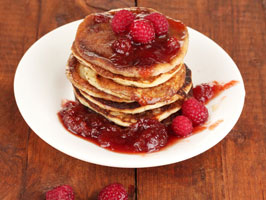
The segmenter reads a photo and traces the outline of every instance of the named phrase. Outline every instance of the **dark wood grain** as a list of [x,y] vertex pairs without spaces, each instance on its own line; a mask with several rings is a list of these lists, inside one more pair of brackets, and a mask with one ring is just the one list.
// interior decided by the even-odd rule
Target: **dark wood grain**
[[[45,192],[61,184],[68,184],[72,186],[75,192],[76,198],[81,200],[88,199],[94,200],[101,189],[108,184],[116,182],[122,183],[127,188],[135,184],[135,178],[134,169],[121,169],[104,167],[80,161],[74,158],[72,158],[52,148],[40,139],[32,132],[29,137],[28,152],[28,160],[27,171],[24,185],[25,189],[21,199],[43,199],[45,196]],[[40,10],[38,34],[38,38],[57,27],[72,21],[83,18],[87,15],[93,12],[100,12],[114,8],[132,6],[134,2],[126,1],[99,1],[96,3],[93,1],[67,1],[56,0],[52,1],[40,1]]]
[[74,158],[68,156],[56,150],[44,142],[34,133],[30,130],[20,115],[15,103],[13,92],[13,79],[16,67],[22,56],[30,45],[44,34],[63,24],[82,18],[92,12],[107,10],[120,7],[126,7],[134,5],[134,1],[66,1],[54,0],[52,1],[17,1],[13,3],[6,1],[0,1],[0,36],[1,74],[0,78],[1,82],[1,93],[0,100],[1,104],[0,115],[1,126],[0,137],[0,199],[7,200],[23,199],[27,200],[32,199],[45,199],[45,192],[59,185],[66,184],[73,186],[76,195],[76,199],[95,199],[100,189],[109,184],[115,182],[119,182],[123,184],[127,187],[135,184],[135,180],[134,169],[120,169],[104,167],[80,161]]
[[32,133],[31,132],[28,149],[28,164],[24,186],[25,187],[23,195],[21,199],[45,199],[45,192],[59,185],[66,184],[71,185],[75,191],[76,199],[84,199],[95,200],[99,191],[105,186],[111,183],[118,182],[123,184],[127,189],[130,185],[134,185],[134,169],[124,169],[105,167],[84,162],[68,156],[51,147],[41,140],[40,140],[36,134]]
[[116,1],[108,0],[99,0],[95,1],[83,0],[66,0],[62,1],[58,0],[53,1],[51,0],[49,1],[41,1],[40,5],[41,9],[40,8],[39,28],[39,32],[38,37],[39,37],[50,31],[57,27],[76,20],[84,18],[87,15],[93,12],[102,12],[117,8],[134,6],[134,0],[120,0]]
[[151,199],[187,199],[265,199],[266,161],[265,146],[266,142],[265,119],[265,94],[266,83],[265,46],[265,2],[261,1],[245,0],[231,1],[227,0],[221,1],[204,0],[194,1],[175,1],[167,0],[163,2],[154,0],[138,0],[138,6],[152,7],[174,18],[181,19],[189,26],[196,29],[205,34],[214,40],[225,49],[234,60],[238,66],[241,72],[245,83],[246,93],[246,100],[244,110],[240,119],[236,126],[224,140],[210,150],[199,156],[183,162],[163,167],[138,170],[138,199],[142,200]]
[[[266,105],[266,67],[265,62],[266,42],[266,29],[265,25],[266,5],[265,1],[253,0],[197,0],[167,0],[163,1],[153,0],[94,0],[18,0],[14,1],[0,0],[0,54],[1,58],[0,67],[0,164],[0,200],[14,200],[45,199],[45,191],[62,184],[70,184],[74,189],[77,200],[95,200],[98,193],[104,186],[114,182],[119,182],[128,187],[137,184],[137,196],[131,195],[131,199],[149,200],[204,199],[265,199],[266,177],[266,130]],[[194,158],[178,163],[161,167],[134,170],[105,167],[87,163],[65,155],[47,144],[28,128],[17,108],[13,93],[13,79],[17,64],[27,49],[40,37],[57,27],[72,21],[83,18],[91,12],[105,11],[114,8],[134,6],[135,2],[140,6],[151,7],[160,11],[167,15],[181,20],[191,27],[205,34],[224,48],[234,60],[240,69],[245,83],[246,93],[246,100],[244,110],[238,123],[226,138],[210,150]]]
[[29,129],[18,111],[15,101],[13,91],[13,79],[17,64],[28,47],[35,41],[37,28],[38,4],[36,1],[18,1],[15,5],[7,1],[0,1],[0,55],[1,59],[0,66],[0,89],[1,93],[0,98],[0,165],[0,199],[19,199],[21,190],[23,185],[23,180],[25,175],[27,158],[27,146]]

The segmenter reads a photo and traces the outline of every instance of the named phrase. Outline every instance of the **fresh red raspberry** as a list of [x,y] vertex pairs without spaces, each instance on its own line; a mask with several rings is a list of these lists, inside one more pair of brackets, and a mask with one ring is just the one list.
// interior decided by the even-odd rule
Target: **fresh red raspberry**
[[173,37],[171,37],[167,39],[167,50],[170,54],[171,53],[175,51],[178,51],[180,47],[180,44],[177,38]]
[[46,193],[46,200],[74,200],[74,196],[73,189],[72,190],[71,186],[66,185],[62,185],[62,186],[57,187],[52,190],[51,190],[47,192]]
[[139,120],[138,121],[138,122],[134,124],[130,127],[131,129],[130,135],[138,135],[138,136],[135,140],[133,145],[135,149],[135,151],[142,152],[150,152],[157,151],[166,145],[168,140],[168,136],[167,131],[164,125],[157,120],[155,119],[143,118]]
[[190,98],[184,102],[182,106],[182,114],[187,117],[191,120],[194,126],[200,125],[201,124],[207,121],[208,117],[208,111],[206,107],[200,102],[194,98]]
[[113,42],[112,47],[115,52],[119,54],[126,55],[128,55],[132,47],[131,42],[131,40],[127,38],[121,38]]
[[102,190],[101,191],[98,196],[98,200],[128,200],[128,195],[125,189],[122,184],[116,183],[114,183],[106,187]]
[[192,133],[193,127],[192,123],[190,119],[184,116],[177,116],[177,118],[176,116],[172,122],[172,129],[176,135],[182,136],[183,137],[187,136]]
[[210,99],[214,94],[213,90],[211,86],[207,84],[202,84],[200,85],[199,85],[194,88],[193,89],[193,96],[199,101],[203,103],[204,103]]
[[133,13],[127,10],[119,10],[114,16],[111,23],[112,28],[115,33],[121,33],[126,32],[129,26],[133,21],[135,17]]
[[152,22],[155,30],[156,35],[162,35],[167,33],[169,28],[168,20],[167,20],[165,16],[159,13],[152,13],[145,17],[145,19],[146,19]]
[[155,33],[154,28],[151,22],[147,20],[143,19],[138,19],[140,20],[136,20],[131,24],[130,29],[130,34],[135,42],[138,42],[144,44],[150,43],[155,37]]

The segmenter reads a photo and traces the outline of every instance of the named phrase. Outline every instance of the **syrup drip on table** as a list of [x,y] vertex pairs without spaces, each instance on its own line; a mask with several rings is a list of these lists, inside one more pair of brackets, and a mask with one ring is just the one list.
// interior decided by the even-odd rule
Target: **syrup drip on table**
[[[154,119],[141,119],[136,123],[127,128],[124,128],[114,124],[102,116],[89,109],[77,102],[71,101],[67,101],[62,105],[62,109],[58,113],[59,119],[67,130],[72,133],[95,144],[113,151],[123,153],[130,153],[153,152],[174,144],[183,137],[177,137],[173,132],[169,124],[169,120],[163,120],[168,123],[161,123]],[[213,82],[210,84],[203,84],[195,87],[193,91],[195,98],[203,99],[204,104],[219,95],[223,91],[231,87],[237,83],[237,81],[231,81],[222,85],[217,82]],[[192,135],[198,133],[209,127],[202,125],[193,128]],[[219,120],[208,128],[211,130],[218,126],[223,120]],[[195,89],[197,88],[201,88],[203,90]],[[204,96],[203,98],[200,94]]]

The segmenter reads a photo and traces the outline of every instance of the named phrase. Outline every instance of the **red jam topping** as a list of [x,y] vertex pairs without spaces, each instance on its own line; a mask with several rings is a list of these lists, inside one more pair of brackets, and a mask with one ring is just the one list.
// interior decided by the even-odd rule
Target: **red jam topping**
[[66,129],[75,134],[81,136],[94,143],[102,147],[119,152],[133,153],[140,152],[150,152],[157,151],[166,145],[168,141],[168,135],[165,126],[161,123],[156,120],[152,119],[140,119],[139,121],[128,128],[123,128],[116,125],[110,122],[106,119],[100,115],[88,109],[82,105],[76,102],[68,101],[63,106],[62,110],[58,114],[59,117]]
[[[117,39],[108,41],[103,45],[108,45],[112,47],[112,45],[115,41],[127,38],[131,41],[132,48],[126,55],[126,57],[124,53],[121,54],[119,48],[114,48],[113,54],[107,58],[113,62],[117,67],[140,66],[144,68],[159,63],[163,63],[170,62],[179,52],[182,42],[186,36],[187,32],[185,25],[181,22],[170,19],[167,19],[169,26],[169,31],[160,36],[156,36],[156,38],[147,44],[135,43],[129,30],[118,34],[114,32],[113,33]],[[99,23],[110,23],[110,30],[111,28],[111,23],[115,13],[112,13],[112,15],[97,14],[94,18],[95,23],[90,26],[90,31],[93,32],[93,31],[97,32],[106,31],[106,26],[102,26],[105,28],[100,28]],[[132,11],[135,16],[135,20],[143,19],[151,13],[139,10]],[[85,46],[83,50],[87,50]],[[83,47],[81,45],[81,50]]]
[[[180,47],[179,43],[177,43],[178,45],[169,47],[168,37],[166,36],[162,37],[156,38],[154,42],[150,44],[134,44],[133,42],[132,49],[128,55],[129,56],[125,56],[123,55],[118,53],[114,53],[110,58],[111,61],[116,64],[120,66],[137,66],[148,67],[154,65],[152,64],[170,62],[176,55]],[[168,50],[171,49],[171,51]]]
[[193,96],[199,101],[206,104],[207,103],[212,99],[219,95],[221,92],[233,86],[238,82],[234,80],[231,81],[225,84],[220,84],[216,81],[214,81],[211,83],[206,83],[199,85],[194,88],[193,89]]
[[105,23],[109,22],[110,18],[108,15],[98,14],[94,16],[94,22],[97,23]]
[[[102,116],[96,113],[77,102],[69,101],[63,104],[62,108],[58,115],[65,128],[72,133],[100,146],[116,152],[125,153],[154,152],[172,144],[183,137],[176,136],[171,127],[171,121],[175,116],[180,114],[179,112],[165,120],[161,123],[154,119],[141,119],[136,123],[127,128],[123,128],[114,124]],[[222,91],[231,87],[237,83],[237,81],[231,81],[222,85],[216,82],[209,84],[203,84],[198,86],[193,89],[194,95],[206,103],[222,92]],[[194,127],[191,135],[202,131],[209,127],[203,125]],[[208,128],[212,130],[223,121],[219,120]],[[194,92],[195,89],[200,92]],[[197,89],[195,88],[201,88],[201,90]]]
[[129,53],[132,47],[131,42],[128,38],[121,38],[117,40],[112,44],[113,51],[119,54],[124,55],[124,56],[129,55]]

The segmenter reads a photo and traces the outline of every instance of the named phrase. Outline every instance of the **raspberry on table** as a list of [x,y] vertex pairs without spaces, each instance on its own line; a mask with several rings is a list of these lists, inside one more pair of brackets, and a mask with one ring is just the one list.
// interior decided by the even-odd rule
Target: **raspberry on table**
[[100,192],[98,196],[98,200],[128,200],[128,194],[122,184],[116,183],[114,183],[106,187],[102,190]]
[[63,186],[59,186],[47,192],[46,193],[46,200],[74,200],[74,193],[72,187],[68,185],[61,185]]
[[171,37],[167,39],[167,51],[170,53],[176,51],[180,48],[180,44],[177,38],[173,37]]
[[172,122],[172,129],[176,135],[184,137],[187,136],[192,133],[193,129],[193,127],[192,123],[190,119],[186,117],[181,115],[182,116],[179,116],[175,117],[173,121]]
[[135,15],[131,12],[127,10],[119,10],[114,16],[111,23],[112,28],[115,33],[122,33],[127,31],[130,25],[133,21],[135,17]]
[[194,127],[195,126],[199,125],[207,121],[208,117],[208,111],[206,107],[200,102],[194,98],[192,97],[185,101],[184,102],[182,106],[182,114],[187,117],[192,121]]
[[151,41],[155,39],[155,33],[154,28],[151,22],[147,20],[144,19],[134,20],[130,27],[130,34],[135,42],[141,43],[144,44],[150,43]]
[[162,35],[167,33],[169,28],[169,24],[168,21],[165,16],[159,13],[152,13],[145,17],[145,19],[146,19],[152,22],[155,30],[156,35]]
[[126,55],[128,55],[132,47],[131,42],[131,40],[127,38],[121,38],[113,42],[112,47],[115,52],[119,54]]

